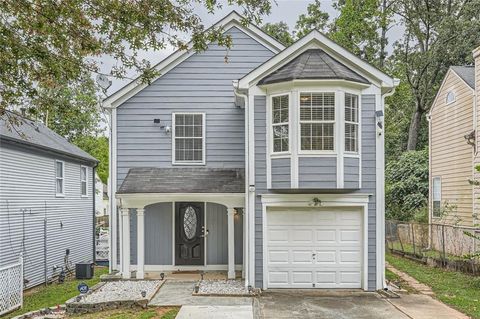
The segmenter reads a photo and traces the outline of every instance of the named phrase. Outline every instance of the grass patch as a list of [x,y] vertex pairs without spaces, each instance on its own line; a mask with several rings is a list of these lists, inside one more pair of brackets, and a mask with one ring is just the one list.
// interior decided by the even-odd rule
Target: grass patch
[[100,275],[108,273],[108,267],[96,267],[94,278],[87,280],[83,280],[69,279],[62,284],[54,283],[46,287],[44,285],[25,291],[24,296],[23,308],[17,310],[6,315],[6,318],[10,318],[24,313],[48,307],[52,307],[64,303],[69,299],[79,294],[77,289],[78,283],[85,282],[90,287],[91,287],[100,281]]
[[387,269],[385,269],[385,275],[387,280],[392,282],[396,282],[400,280],[401,279],[398,275]]
[[76,319],[80,318],[85,319],[174,319],[178,313],[180,307],[160,307],[156,308],[150,308],[144,309],[140,308],[118,309],[105,311],[97,313],[85,314],[80,315],[76,316],[68,316],[68,318]]
[[408,274],[416,279],[420,282],[429,286],[436,295],[439,300],[474,318],[480,319],[480,278],[457,272],[448,271],[440,268],[434,268],[397,256],[387,253],[386,260],[394,267]]

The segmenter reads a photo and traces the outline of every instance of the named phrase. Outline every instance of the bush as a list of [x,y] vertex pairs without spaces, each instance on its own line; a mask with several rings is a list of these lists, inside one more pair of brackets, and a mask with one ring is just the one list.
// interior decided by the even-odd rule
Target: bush
[[428,161],[428,149],[420,151],[411,151],[403,153],[398,160],[391,161],[386,165],[385,176],[385,189],[386,215],[388,219],[393,219],[407,221],[414,219],[421,220],[425,220],[428,198],[428,190],[429,186],[428,181],[429,170]]

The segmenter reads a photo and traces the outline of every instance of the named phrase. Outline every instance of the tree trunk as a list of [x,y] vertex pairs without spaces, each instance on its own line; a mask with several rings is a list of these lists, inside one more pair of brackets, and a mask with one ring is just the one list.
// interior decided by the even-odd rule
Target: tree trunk
[[387,25],[386,20],[387,22],[387,0],[383,0],[381,12],[382,12],[381,21],[381,28],[380,45],[379,64],[379,68],[382,69],[384,68],[386,56],[386,51],[387,39],[386,35],[388,26]]
[[420,128],[421,118],[424,112],[418,107],[417,106],[416,110],[412,116],[409,129],[407,147],[407,151],[417,150],[416,149]]

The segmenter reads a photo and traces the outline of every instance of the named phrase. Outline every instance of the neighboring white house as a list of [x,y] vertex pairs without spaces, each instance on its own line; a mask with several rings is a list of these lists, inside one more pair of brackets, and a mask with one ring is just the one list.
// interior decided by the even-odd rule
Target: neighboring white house
[[110,215],[110,206],[108,194],[108,189],[107,185],[102,182],[98,175],[98,174],[95,175],[96,182],[95,186],[96,190],[96,203],[95,208],[97,217],[106,216]]
[[240,15],[234,11],[215,24],[232,38],[233,46],[229,50],[212,43],[205,52],[177,51],[156,66],[159,76],[149,85],[134,81],[105,100],[104,104],[111,114],[111,191],[111,268],[121,272],[124,278],[144,278],[145,274],[161,271],[224,270],[229,279],[241,274],[245,279],[245,284],[260,288],[359,288],[370,291],[384,288],[384,150],[383,120],[384,97],[393,93],[397,81],[341,47],[317,31],[313,31],[287,48],[254,25],[245,26]]
[[23,253],[25,287],[29,288],[44,282],[64,268],[69,268],[74,271],[74,263],[94,260],[95,181],[94,177],[97,160],[38,122],[33,121],[11,112],[6,112],[0,119],[0,267],[17,261]]

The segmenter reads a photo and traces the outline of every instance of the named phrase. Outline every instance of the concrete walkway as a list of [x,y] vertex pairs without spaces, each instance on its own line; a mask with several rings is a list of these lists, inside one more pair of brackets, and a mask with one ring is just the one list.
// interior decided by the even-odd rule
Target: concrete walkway
[[181,319],[193,318],[200,319],[249,319],[253,318],[252,297],[238,297],[194,296],[192,294],[194,288],[195,282],[189,281],[170,281],[168,279],[159,291],[150,302],[148,306],[182,306],[176,318]]

